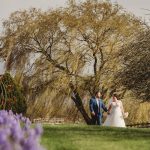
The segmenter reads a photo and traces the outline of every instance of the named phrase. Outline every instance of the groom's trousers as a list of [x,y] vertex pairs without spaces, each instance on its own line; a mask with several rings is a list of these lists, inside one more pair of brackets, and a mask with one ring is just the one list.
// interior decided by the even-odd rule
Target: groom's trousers
[[94,125],[101,125],[102,123],[102,119],[101,115],[97,115],[93,116],[92,114],[92,121]]

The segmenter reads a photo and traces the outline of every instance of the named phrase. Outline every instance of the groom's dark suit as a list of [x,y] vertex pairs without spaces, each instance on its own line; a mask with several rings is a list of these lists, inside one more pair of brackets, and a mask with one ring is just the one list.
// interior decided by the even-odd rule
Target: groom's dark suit
[[[90,109],[92,118],[93,124],[101,125],[102,123],[102,108],[106,113],[107,111],[107,109],[104,104],[102,99],[96,99],[96,97],[92,97],[90,100]],[[92,114],[94,111],[95,115]]]

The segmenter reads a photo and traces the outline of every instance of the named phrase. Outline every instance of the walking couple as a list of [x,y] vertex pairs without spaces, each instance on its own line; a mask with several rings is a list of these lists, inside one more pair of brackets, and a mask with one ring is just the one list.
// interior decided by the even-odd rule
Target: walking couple
[[[92,118],[93,125],[94,124],[106,126],[121,127],[126,127],[124,119],[125,118],[128,116],[128,112],[125,113],[124,110],[122,102],[119,100],[117,98],[115,94],[114,93],[109,101],[108,106],[107,108],[100,97],[102,96],[100,91],[98,91],[94,94],[96,95],[90,99],[90,103],[89,105]],[[102,124],[103,112],[103,111],[107,112],[107,115],[106,120]]]

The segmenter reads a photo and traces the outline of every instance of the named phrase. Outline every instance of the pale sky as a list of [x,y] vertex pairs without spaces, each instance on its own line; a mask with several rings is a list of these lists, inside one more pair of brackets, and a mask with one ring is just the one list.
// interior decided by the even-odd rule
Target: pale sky
[[[27,9],[32,7],[39,8],[40,8],[44,10],[49,9],[47,8],[52,8],[61,6],[65,6],[65,5],[67,2],[67,0],[0,0],[0,22],[2,22],[2,19],[7,19],[11,12],[22,9]],[[112,2],[117,2],[124,7],[124,8],[133,13],[137,16],[141,16],[147,18],[148,18],[147,13],[150,13],[150,11],[142,10],[144,9],[148,9],[150,10],[150,0],[109,0]],[[85,1],[83,0],[75,0],[78,1]]]
[[[3,20],[7,19],[12,12],[23,9],[28,9],[32,7],[37,8],[39,8],[43,10],[46,10],[50,8],[61,7],[65,6],[67,2],[67,0],[0,0],[0,33],[2,30],[2,24]],[[112,2],[117,2],[121,5],[128,11],[134,14],[139,17],[141,17],[147,21],[149,20],[150,16],[145,14],[150,14],[150,11],[149,11],[143,9],[147,9],[150,10],[150,0],[109,0]],[[0,72],[1,74],[3,69],[1,62],[0,65]],[[85,1],[83,0],[76,0],[79,1]]]

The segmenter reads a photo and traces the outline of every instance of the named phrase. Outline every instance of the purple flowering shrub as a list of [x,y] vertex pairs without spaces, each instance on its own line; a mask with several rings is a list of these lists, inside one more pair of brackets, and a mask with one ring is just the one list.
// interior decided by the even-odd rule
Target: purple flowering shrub
[[22,114],[18,114],[14,115],[12,111],[8,111],[2,110],[0,112],[0,150],[43,150],[44,148],[40,145],[39,141],[42,133],[42,128],[40,125],[36,125],[33,129],[33,127],[31,127],[31,123],[29,119],[25,117],[22,116]]

